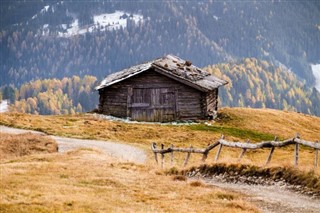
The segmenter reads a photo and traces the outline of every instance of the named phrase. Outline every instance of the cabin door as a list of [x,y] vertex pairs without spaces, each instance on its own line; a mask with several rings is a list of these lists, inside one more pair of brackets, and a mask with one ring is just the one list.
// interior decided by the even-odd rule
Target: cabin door
[[132,94],[130,98],[131,102],[130,106],[131,110],[129,110],[130,116],[132,120],[142,121],[157,122],[163,122],[174,121],[176,118],[176,97],[174,88],[133,88],[131,94]]

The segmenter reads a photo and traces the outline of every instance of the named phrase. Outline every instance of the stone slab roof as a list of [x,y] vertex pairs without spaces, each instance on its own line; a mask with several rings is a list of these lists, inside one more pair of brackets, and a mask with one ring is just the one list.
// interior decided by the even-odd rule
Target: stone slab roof
[[150,61],[142,64],[136,65],[118,72],[109,75],[102,81],[100,85],[95,88],[97,90],[107,87],[141,73],[151,69],[155,71],[168,77],[190,86],[202,91],[210,91],[214,89],[224,85],[228,83],[199,68],[193,65],[192,66],[192,62],[183,60],[176,56],[171,55],[167,55],[167,56]]

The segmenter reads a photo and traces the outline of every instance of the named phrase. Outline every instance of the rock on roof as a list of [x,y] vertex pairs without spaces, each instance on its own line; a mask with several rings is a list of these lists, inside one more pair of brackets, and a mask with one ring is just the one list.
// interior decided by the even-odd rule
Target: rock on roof
[[97,90],[107,87],[124,80],[143,72],[148,70],[154,68],[155,71],[167,76],[168,77],[195,88],[202,91],[209,91],[224,85],[228,83],[199,68],[193,65],[192,66],[192,62],[183,60],[176,56],[171,55],[167,55],[167,56],[147,62],[142,64],[136,65],[118,72],[109,75],[102,81],[100,85],[95,88]]

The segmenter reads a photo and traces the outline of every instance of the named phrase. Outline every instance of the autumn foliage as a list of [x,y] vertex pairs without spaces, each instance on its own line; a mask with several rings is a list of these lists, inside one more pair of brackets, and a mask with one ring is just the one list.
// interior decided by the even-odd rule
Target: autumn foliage
[[277,66],[269,62],[263,60],[259,60],[255,58],[246,58],[236,62],[227,63],[208,66],[206,69],[218,77],[228,81],[230,83],[219,90],[220,102],[224,106],[237,107],[269,108],[301,112],[309,114],[320,115],[320,93],[314,89],[308,89],[310,88],[305,81],[301,81],[297,76],[288,69],[282,65]]
[[54,79],[37,80],[22,85],[16,92],[17,99],[10,109],[11,111],[35,114],[73,114],[77,112],[85,112],[94,109],[97,102],[97,95],[93,89],[98,79],[92,76],[85,76],[82,79],[76,75],[71,78],[64,77],[62,80]]

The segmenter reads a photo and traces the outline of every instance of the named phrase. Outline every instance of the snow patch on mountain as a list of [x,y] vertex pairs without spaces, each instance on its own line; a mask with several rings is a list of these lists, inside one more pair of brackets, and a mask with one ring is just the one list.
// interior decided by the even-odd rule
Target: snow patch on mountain
[[40,13],[44,13],[49,11],[47,10],[51,7],[48,5],[46,6],[42,9],[41,9]]
[[134,14],[128,15],[123,11],[116,11],[113,13],[106,13],[98,15],[94,15],[93,18],[93,24],[82,27],[79,27],[79,20],[75,18],[68,29],[66,24],[61,25],[61,29],[66,29],[66,32],[60,32],[58,33],[60,37],[70,37],[76,35],[84,34],[88,32],[93,32],[99,29],[100,31],[113,30],[118,30],[118,29],[127,27],[128,21],[129,20],[133,21],[136,24],[140,22],[143,22],[143,16],[139,14]]
[[312,71],[314,76],[316,80],[316,83],[315,88],[318,89],[316,90],[320,92],[320,64],[314,64],[316,65],[311,65]]
[[217,22],[220,18],[218,16],[213,15],[213,17]]

